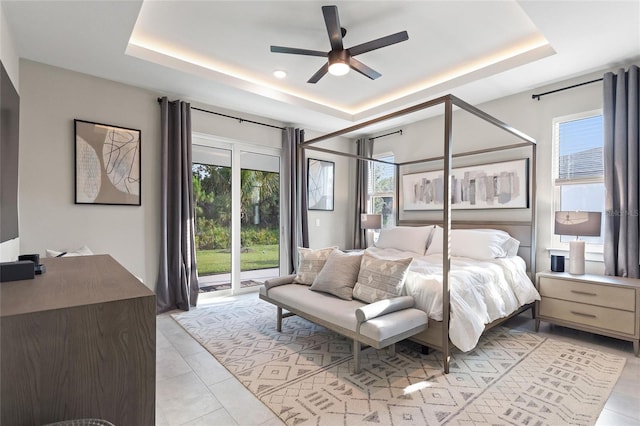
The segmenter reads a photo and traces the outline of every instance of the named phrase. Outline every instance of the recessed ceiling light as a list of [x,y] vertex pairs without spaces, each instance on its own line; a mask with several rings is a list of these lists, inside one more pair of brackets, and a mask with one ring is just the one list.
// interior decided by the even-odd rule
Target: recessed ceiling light
[[275,70],[273,73],[274,76],[278,79],[284,79],[287,75],[286,71],[282,70]]

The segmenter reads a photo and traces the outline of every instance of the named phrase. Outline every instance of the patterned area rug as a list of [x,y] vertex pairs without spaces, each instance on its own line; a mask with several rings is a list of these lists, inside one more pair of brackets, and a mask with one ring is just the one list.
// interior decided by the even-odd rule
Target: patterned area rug
[[395,357],[369,347],[363,353],[361,374],[354,374],[350,340],[296,316],[283,319],[283,333],[275,331],[276,307],[255,297],[172,315],[175,319],[240,381],[288,425],[474,425],[488,424],[555,425],[564,424],[587,425],[594,424],[625,364],[625,358],[546,338],[533,333],[497,328],[485,334],[476,348],[468,353],[453,352],[449,375],[443,375],[439,351],[423,356],[418,345],[408,341],[398,344]]

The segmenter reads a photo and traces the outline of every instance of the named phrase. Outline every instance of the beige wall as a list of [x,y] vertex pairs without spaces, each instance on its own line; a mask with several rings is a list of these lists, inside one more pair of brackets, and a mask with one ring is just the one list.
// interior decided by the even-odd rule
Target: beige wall
[[[553,206],[552,157],[552,119],[558,117],[602,108],[602,83],[596,83],[542,97],[540,101],[531,99],[531,95],[599,78],[608,70],[603,70],[551,85],[532,89],[528,91],[482,104],[476,106],[537,140],[537,270],[549,270],[550,264],[549,250],[552,236],[551,219]],[[442,117],[438,117],[401,127],[404,135],[384,138],[376,142],[375,152],[393,151],[399,160],[423,158],[432,155],[442,155],[442,144],[443,136]],[[455,112],[454,117],[454,152],[479,149],[490,146],[501,138],[500,134],[489,125],[479,126],[477,120],[465,113]],[[457,212],[460,219],[468,219],[470,215],[490,215],[491,220],[507,220],[514,217],[518,220],[527,220],[529,216],[528,210],[503,212],[497,210],[489,212]],[[587,262],[587,272],[603,273],[604,267],[601,262]],[[502,160],[508,158],[493,154],[481,156],[481,161]],[[408,215],[415,219],[416,214]]]
[[[145,282],[148,287],[154,290],[158,266],[160,150],[159,143],[159,110],[157,99],[161,94],[107,80],[22,59],[20,63],[21,94],[20,155],[20,252],[44,254],[46,249],[72,250],[86,244],[94,253],[108,253]],[[142,130],[142,206],[74,205],[74,157],[73,122],[75,118]],[[244,143],[279,148],[282,138],[280,130],[244,123],[194,110],[192,114],[192,127],[194,132],[204,133]],[[318,217],[322,226],[310,228],[311,245],[316,247],[333,244],[347,248],[350,240],[349,223],[342,218],[350,216],[351,207],[348,185],[342,184],[336,190],[336,211],[310,213],[312,224]],[[280,126],[285,124],[202,104],[193,104],[198,107]],[[343,183],[349,180],[350,169],[347,159],[336,158],[336,180]],[[332,159],[325,154],[313,158]]]
[[[159,194],[159,111],[156,98],[162,94],[34,62],[24,60],[20,62],[21,100],[19,209],[20,213],[20,252],[44,253],[46,248],[72,250],[85,244],[97,253],[109,253],[136,275],[141,277],[150,288],[154,288],[158,268]],[[142,130],[142,207],[74,205],[73,201],[73,118],[101,122]],[[601,84],[594,84],[544,97],[541,101],[531,100],[531,94],[599,77],[602,71],[483,104],[480,108],[532,136],[538,141],[538,263],[538,269],[548,269],[551,233],[550,222],[553,201],[551,178],[551,122],[554,117],[601,108]],[[310,246],[315,247],[334,245],[350,248],[353,220],[355,160],[314,151],[308,151],[307,156],[336,162],[335,210],[331,212],[313,211],[309,213],[310,231]],[[193,131],[257,145],[281,147],[281,131],[195,111],[193,116]],[[402,127],[404,135],[376,140],[376,152],[393,151],[398,159],[415,158],[421,154],[415,148],[434,146],[428,136],[433,130],[438,135],[436,145],[441,141],[441,126],[429,120]],[[454,133],[454,142],[463,148],[482,146],[495,137],[495,130],[465,126],[466,117],[456,117],[457,128]],[[194,105],[281,126],[285,124],[205,105]],[[595,263],[587,267],[598,273],[603,267]],[[319,134],[306,129],[307,141]],[[347,144],[345,139],[333,143]]]
[[[148,287],[154,289],[158,266],[159,188],[159,112],[156,93],[22,59],[20,67],[22,85],[21,102],[20,150],[20,217],[21,253],[45,253],[45,249],[70,250],[86,245],[95,253],[109,253],[134,274],[142,279]],[[141,130],[142,175],[141,206],[74,205],[74,122],[75,118]]]

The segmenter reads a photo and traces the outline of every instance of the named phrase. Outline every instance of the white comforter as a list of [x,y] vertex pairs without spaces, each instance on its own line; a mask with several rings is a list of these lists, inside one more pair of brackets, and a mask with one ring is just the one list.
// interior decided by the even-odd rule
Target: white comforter
[[[450,276],[450,328],[449,334],[451,342],[462,351],[469,351],[475,347],[486,324],[510,314],[521,306],[540,299],[538,292],[526,274],[525,261],[519,257],[502,258],[489,261],[483,261],[460,257],[452,257]],[[413,258],[402,293],[414,297],[417,308],[424,310],[434,320],[442,321],[442,255],[420,256],[410,252],[372,247],[366,250],[375,256],[388,259]]]

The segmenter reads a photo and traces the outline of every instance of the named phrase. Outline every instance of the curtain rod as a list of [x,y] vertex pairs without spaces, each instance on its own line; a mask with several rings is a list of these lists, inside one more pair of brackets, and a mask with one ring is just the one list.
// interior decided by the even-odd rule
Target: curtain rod
[[403,132],[400,128],[400,130],[393,132],[377,136],[369,138],[368,139],[372,141],[373,140],[384,137],[396,134],[398,134],[402,135],[403,133]]
[[539,94],[534,94],[532,95],[532,99],[540,100],[540,97],[550,94],[570,89],[590,84],[601,81],[604,79],[602,78],[598,78],[600,79],[596,79],[589,81],[585,82],[562,88],[546,92]]
[[[281,130],[284,130],[285,128],[269,124],[246,119],[225,114],[220,113],[199,108],[191,106],[190,109],[203,112],[228,118],[237,120],[241,123],[245,122]],[[162,98],[157,98],[158,103],[162,102]]]

